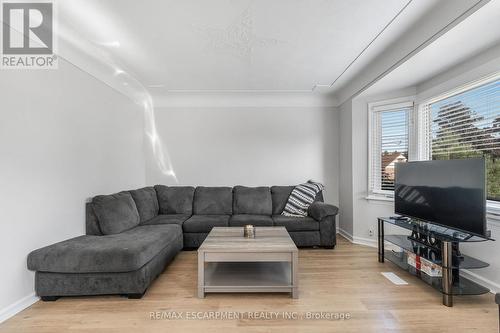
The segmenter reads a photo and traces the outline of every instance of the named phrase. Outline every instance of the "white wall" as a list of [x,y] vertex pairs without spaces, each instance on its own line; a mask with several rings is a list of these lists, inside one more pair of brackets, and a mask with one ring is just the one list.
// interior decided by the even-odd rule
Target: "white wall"
[[353,139],[352,135],[353,131],[353,124],[352,103],[350,100],[348,103],[344,103],[339,109],[339,124],[340,146],[339,151],[340,155],[339,168],[339,202],[340,206],[339,215],[339,231],[345,236],[352,239],[353,231],[353,145]]
[[[158,134],[169,153],[171,164],[180,184],[195,185],[222,186],[245,185],[249,186],[266,185],[292,185],[312,179],[324,182],[326,186],[325,200],[338,205],[338,164],[339,160],[338,119],[336,109],[329,107],[227,107],[155,107],[155,120]],[[169,179],[162,175],[154,160],[147,159],[147,183],[168,183]]]
[[0,99],[2,104],[0,111],[0,202],[2,217],[0,233],[2,237],[0,244],[0,321],[34,300],[34,274],[26,269],[26,258],[29,252],[37,248],[72,237],[83,234],[85,226],[84,207],[86,199],[96,194],[108,193],[141,186],[146,182],[143,158],[143,110],[127,98],[61,59],[57,70],[2,71],[0,77]]

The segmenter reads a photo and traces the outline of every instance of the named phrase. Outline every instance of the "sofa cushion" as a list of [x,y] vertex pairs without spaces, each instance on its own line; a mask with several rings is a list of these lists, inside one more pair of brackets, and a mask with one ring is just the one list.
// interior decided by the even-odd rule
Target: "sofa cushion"
[[229,226],[234,227],[238,226],[243,226],[249,224],[256,226],[273,226],[273,221],[271,217],[269,216],[264,215],[242,214],[238,214],[240,215],[235,215],[231,216],[231,218],[229,222]]
[[232,203],[233,199],[232,188],[228,187],[197,187],[194,194],[193,213],[195,215],[232,215]]
[[111,272],[128,272],[138,270],[152,259],[172,242],[182,238],[182,228],[178,225],[170,224],[168,225],[156,225],[140,226],[119,234],[103,236],[81,236],[51,245],[31,252],[28,257],[28,268],[35,271],[65,273],[88,273]]
[[271,188],[272,202],[272,213],[273,215],[277,215],[282,213],[285,207],[289,197],[294,188],[294,186],[272,186]]
[[92,203],[95,215],[97,216],[102,233],[106,235],[119,233],[132,228],[138,225],[140,221],[139,214],[135,203],[130,193],[126,192],[122,192],[110,195],[100,195],[93,198]]
[[288,232],[305,231],[319,231],[319,222],[310,217],[292,217],[280,215],[275,215],[271,217],[273,218],[274,226],[284,226]]
[[146,187],[141,189],[133,190],[129,191],[135,203],[140,217],[140,221],[143,222],[151,219],[158,215],[159,210],[159,206],[155,189],[152,187]]
[[184,233],[184,238],[183,240],[184,244],[184,248],[199,248],[209,234],[206,232],[204,233]]
[[143,223],[140,224],[143,225],[149,225],[168,224],[175,224],[182,225],[186,220],[190,218],[190,215],[184,214],[169,214],[167,215],[159,215]]
[[233,214],[245,214],[268,215],[272,215],[272,202],[271,193],[269,187],[252,187],[236,186],[233,190]]
[[230,216],[228,215],[194,215],[183,223],[183,231],[189,233],[206,233],[210,232],[212,228],[216,226],[219,227],[227,227]]
[[184,186],[180,186],[168,187],[164,185],[157,185],[154,187],[158,196],[160,214],[186,214],[191,215],[192,211],[194,191],[194,187]]

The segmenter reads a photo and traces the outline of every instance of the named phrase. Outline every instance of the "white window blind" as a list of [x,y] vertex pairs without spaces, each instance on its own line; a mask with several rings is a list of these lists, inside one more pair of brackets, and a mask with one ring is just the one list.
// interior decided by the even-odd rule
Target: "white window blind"
[[498,79],[483,84],[466,87],[425,104],[421,106],[422,119],[420,126],[422,155],[428,159],[436,160],[447,159],[456,159],[476,157],[485,157],[487,167],[487,192],[489,200],[500,201],[500,79]]
[[395,164],[399,162],[407,162],[409,154],[409,128],[410,118],[413,112],[413,102],[398,103],[375,106],[370,106],[370,123],[369,136],[370,140],[369,149],[369,190],[370,194],[379,194],[392,195],[394,188]]

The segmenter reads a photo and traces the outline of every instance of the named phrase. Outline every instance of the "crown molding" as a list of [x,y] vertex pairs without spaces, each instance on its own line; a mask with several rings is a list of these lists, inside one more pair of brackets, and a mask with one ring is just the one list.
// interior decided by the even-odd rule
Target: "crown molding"
[[316,93],[310,90],[305,91],[289,90],[181,90],[177,90],[164,93],[156,94],[152,94],[155,107],[337,107],[337,100],[334,95],[328,94]]

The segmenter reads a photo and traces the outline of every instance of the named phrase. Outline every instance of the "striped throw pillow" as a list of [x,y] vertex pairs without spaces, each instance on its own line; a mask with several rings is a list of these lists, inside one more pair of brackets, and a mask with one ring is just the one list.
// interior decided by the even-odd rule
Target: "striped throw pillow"
[[307,216],[307,211],[309,207],[315,200],[316,196],[319,192],[323,191],[324,187],[321,183],[314,182],[310,180],[306,183],[295,186],[290,195],[283,211],[281,215],[299,217]]

